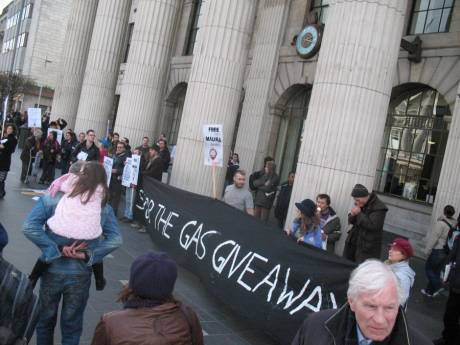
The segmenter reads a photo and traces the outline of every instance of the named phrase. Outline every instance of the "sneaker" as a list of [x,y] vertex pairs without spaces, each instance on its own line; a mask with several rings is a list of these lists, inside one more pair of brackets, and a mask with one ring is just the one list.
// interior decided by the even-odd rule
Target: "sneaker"
[[142,227],[140,224],[136,223],[132,223],[131,226],[131,227],[136,228],[138,229]]
[[434,295],[429,293],[424,289],[421,289],[421,293],[426,296],[429,297],[434,297]]
[[433,293],[433,297],[437,296],[444,291],[444,288],[442,287]]
[[146,233],[147,232],[145,228],[146,227],[140,227],[138,230],[139,233]]

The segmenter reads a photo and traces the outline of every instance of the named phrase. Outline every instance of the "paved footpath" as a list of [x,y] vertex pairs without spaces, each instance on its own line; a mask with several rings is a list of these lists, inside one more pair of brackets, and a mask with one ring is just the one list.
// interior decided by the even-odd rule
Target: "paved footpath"
[[[194,307],[198,314],[205,333],[205,345],[270,345],[274,343],[231,312],[208,293],[196,277],[186,270],[179,269],[179,278],[176,285],[175,294],[177,298]],[[152,242],[147,234],[139,233],[123,223],[119,223],[125,240],[123,246],[105,259],[105,275],[108,283],[104,291],[98,293],[92,285],[89,300],[84,319],[84,330],[80,345],[90,344],[96,323],[104,312],[120,309],[120,305],[115,302],[117,295],[128,278],[130,265],[134,258],[151,249],[157,249]],[[4,255],[9,261],[24,272],[30,272],[34,262],[39,255],[39,250],[21,234],[22,224],[26,216],[35,203],[31,196],[22,194],[28,189],[44,188],[32,182],[27,186],[19,182],[20,166],[19,152],[16,152],[13,158],[12,170],[8,176],[7,183],[7,194],[4,200],[0,201],[0,219],[8,231],[10,238],[10,244],[5,250]],[[434,299],[429,299],[423,296],[419,292],[426,282],[423,270],[423,260],[415,259],[410,264],[415,267],[417,274],[416,284],[408,306],[409,323],[431,338],[436,338],[440,333],[442,326],[441,320],[446,299],[444,295]],[[58,334],[56,334],[56,344],[60,343]],[[390,241],[391,235],[387,233],[386,240]],[[36,344],[34,339],[30,344]]]

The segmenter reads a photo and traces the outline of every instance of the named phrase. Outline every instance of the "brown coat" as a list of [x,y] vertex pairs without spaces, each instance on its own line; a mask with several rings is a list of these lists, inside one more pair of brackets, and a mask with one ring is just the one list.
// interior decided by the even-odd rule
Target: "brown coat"
[[163,166],[163,162],[159,156],[149,160],[146,165],[145,170],[141,171],[142,178],[149,176],[160,181],[162,180]]
[[[111,312],[103,315],[95,330],[92,345],[203,345],[203,338],[201,326],[195,313],[190,308],[183,306],[181,308],[179,303],[167,303],[156,307],[149,308],[127,309]],[[193,340],[192,333],[194,334]]]

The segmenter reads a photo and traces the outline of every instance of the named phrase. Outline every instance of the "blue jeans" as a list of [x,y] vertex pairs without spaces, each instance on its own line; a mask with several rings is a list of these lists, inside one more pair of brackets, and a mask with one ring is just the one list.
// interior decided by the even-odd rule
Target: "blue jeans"
[[83,327],[83,316],[89,295],[89,290],[91,282],[91,273],[76,275],[47,272],[42,275],[39,297],[40,301],[40,314],[37,329],[37,345],[53,345],[54,329],[56,325],[59,305],[62,298],[62,306],[60,323],[61,327],[62,345],[78,345]]
[[445,261],[446,255],[443,249],[433,249],[428,258],[425,265],[425,270],[428,281],[428,284],[426,290],[430,295],[437,291],[443,286],[440,275],[442,269]]
[[136,192],[134,188],[126,188],[125,193],[124,213],[124,216],[129,219],[132,220],[133,218],[133,201],[135,198],[135,192]]

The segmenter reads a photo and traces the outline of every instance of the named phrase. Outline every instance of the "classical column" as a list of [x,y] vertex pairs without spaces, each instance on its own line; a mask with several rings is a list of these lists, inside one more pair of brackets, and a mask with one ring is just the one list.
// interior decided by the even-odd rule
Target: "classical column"
[[[208,196],[212,196],[212,172],[210,167],[204,166],[202,129],[205,124],[223,124],[224,152],[224,162],[228,155],[238,110],[249,46],[253,26],[256,1],[238,0],[209,0],[203,2],[191,71],[179,133],[172,175],[171,184],[177,187]],[[222,190],[226,168],[217,168],[216,176],[218,196]]]
[[443,209],[447,204],[453,205],[458,215],[460,208],[460,180],[459,176],[460,166],[460,83],[459,85],[456,100],[453,112],[447,144],[444,156],[439,180],[437,188],[435,202],[433,206],[432,217],[432,225],[434,225],[437,219],[443,213]]
[[347,215],[352,205],[351,191],[354,184],[360,183],[372,190],[383,135],[402,34],[407,1],[399,0],[331,0],[330,7],[321,48],[298,161],[288,220],[292,220],[294,209],[294,202],[307,198],[314,198],[319,193],[327,193],[331,196],[333,207],[337,210],[342,222],[343,235],[340,242],[342,245],[346,237]]
[[130,52],[124,76],[116,122],[115,130],[135,143],[141,143],[142,136],[151,136],[157,125],[161,106],[165,79],[168,71],[175,30],[176,19],[180,5],[180,0],[140,0],[137,7],[137,15],[132,38]]
[[81,0],[72,2],[72,7],[67,27],[62,55],[59,66],[57,83],[53,100],[52,109],[52,118],[55,119],[59,117],[65,119],[68,123],[69,128],[74,128],[86,65],[94,24],[97,8],[98,0]]
[[285,30],[286,19],[289,9],[291,0],[274,0],[263,2],[259,7],[257,31],[255,35],[254,51],[251,65],[246,83],[246,91],[235,149],[234,151],[239,154],[241,167],[246,169],[249,173],[261,167],[270,136],[269,134],[272,116],[269,109],[269,100],[278,68],[279,51]]
[[77,131],[83,131],[89,129],[94,129],[99,137],[105,136],[107,126],[107,122],[112,111],[119,70],[121,64],[123,43],[125,38],[131,5],[131,0],[99,0],[90,47],[78,109],[76,125],[75,127]]

